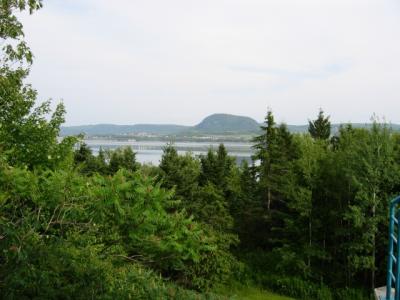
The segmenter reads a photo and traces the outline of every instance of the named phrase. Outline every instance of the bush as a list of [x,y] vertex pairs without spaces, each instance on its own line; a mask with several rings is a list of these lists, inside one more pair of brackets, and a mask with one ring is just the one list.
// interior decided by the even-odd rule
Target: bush
[[[170,192],[163,189],[151,179],[138,173],[120,170],[113,176],[94,175],[89,178],[74,171],[32,171],[22,168],[12,168],[3,163],[0,167],[0,282],[1,294],[10,299],[47,299],[62,298],[66,299],[111,298],[123,299],[128,297],[148,299],[168,297],[164,295],[170,288],[164,287],[161,279],[151,280],[158,273],[185,286],[202,290],[210,288],[212,283],[226,280],[235,261],[224,243],[223,237],[211,229],[204,229],[176,207],[177,203]],[[174,297],[184,292],[173,287]],[[141,272],[154,274],[143,278]]]

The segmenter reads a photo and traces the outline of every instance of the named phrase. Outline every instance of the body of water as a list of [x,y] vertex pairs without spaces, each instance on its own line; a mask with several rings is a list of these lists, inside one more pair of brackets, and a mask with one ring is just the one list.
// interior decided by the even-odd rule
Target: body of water
[[[126,140],[128,141],[110,140],[91,140],[89,139],[84,141],[92,150],[94,154],[97,154],[101,148],[105,150],[110,149],[117,149],[115,148],[130,146],[137,153],[136,156],[138,162],[143,163],[150,163],[157,166],[160,162],[163,150],[167,143],[163,141],[134,141]],[[173,144],[179,154],[184,154],[189,151],[196,156],[203,154],[206,154],[209,148],[217,149],[220,143],[208,142],[177,142]],[[250,161],[250,158],[253,153],[251,148],[252,144],[250,143],[236,142],[226,142],[224,144],[230,156],[235,156],[238,164],[243,160],[246,160]]]

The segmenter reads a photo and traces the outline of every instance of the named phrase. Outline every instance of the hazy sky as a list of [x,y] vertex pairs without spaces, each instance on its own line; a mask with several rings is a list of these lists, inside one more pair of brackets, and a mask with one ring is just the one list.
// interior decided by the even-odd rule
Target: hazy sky
[[32,16],[23,17],[27,39],[35,55],[35,60],[29,80],[39,92],[40,99],[64,100],[67,108],[67,125],[103,123],[129,124],[140,123],[171,123],[193,125],[209,114],[219,112],[251,116],[261,122],[269,105],[277,119],[292,124],[303,124],[315,116],[321,106],[335,122],[368,122],[373,112],[395,123],[400,123],[400,1],[394,0],[145,0],[44,0],[44,8]]

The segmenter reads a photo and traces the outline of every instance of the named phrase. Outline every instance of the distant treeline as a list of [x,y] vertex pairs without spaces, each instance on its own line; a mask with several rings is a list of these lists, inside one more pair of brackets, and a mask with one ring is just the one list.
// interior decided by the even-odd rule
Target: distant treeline
[[[248,117],[230,115],[226,114],[215,114],[205,118],[202,122],[195,126],[169,125],[144,124],[128,125],[101,124],[93,125],[86,125],[61,127],[61,136],[75,135],[82,134],[88,137],[98,137],[120,139],[124,139],[132,137],[142,140],[152,140],[156,139],[161,140],[171,140],[172,137],[175,140],[204,140],[204,136],[210,136],[210,139],[223,141],[232,140],[249,140],[253,136],[260,134],[260,125],[256,121]],[[308,125],[287,125],[288,130],[292,133],[306,133],[308,130]],[[363,128],[370,129],[374,125],[371,123],[348,123],[355,128]],[[337,134],[341,126],[348,124],[331,124],[331,128],[332,134]],[[400,125],[396,124],[387,124],[393,131],[400,131]]]

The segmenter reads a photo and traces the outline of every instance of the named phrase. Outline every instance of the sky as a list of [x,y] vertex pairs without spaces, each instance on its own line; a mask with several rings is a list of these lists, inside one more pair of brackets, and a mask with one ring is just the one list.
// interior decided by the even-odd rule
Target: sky
[[277,120],[289,124],[303,124],[315,117],[321,107],[330,116],[332,122],[368,122],[373,114],[389,122],[400,123],[400,1],[394,0],[149,0],[44,0],[44,8],[30,16],[25,13],[22,17],[27,41],[36,56],[29,80],[38,91],[40,100],[53,99],[55,104],[62,100],[67,108],[66,125],[109,123],[119,124],[158,123],[193,125],[211,113],[225,113],[249,116],[262,122],[268,108],[272,109]]

